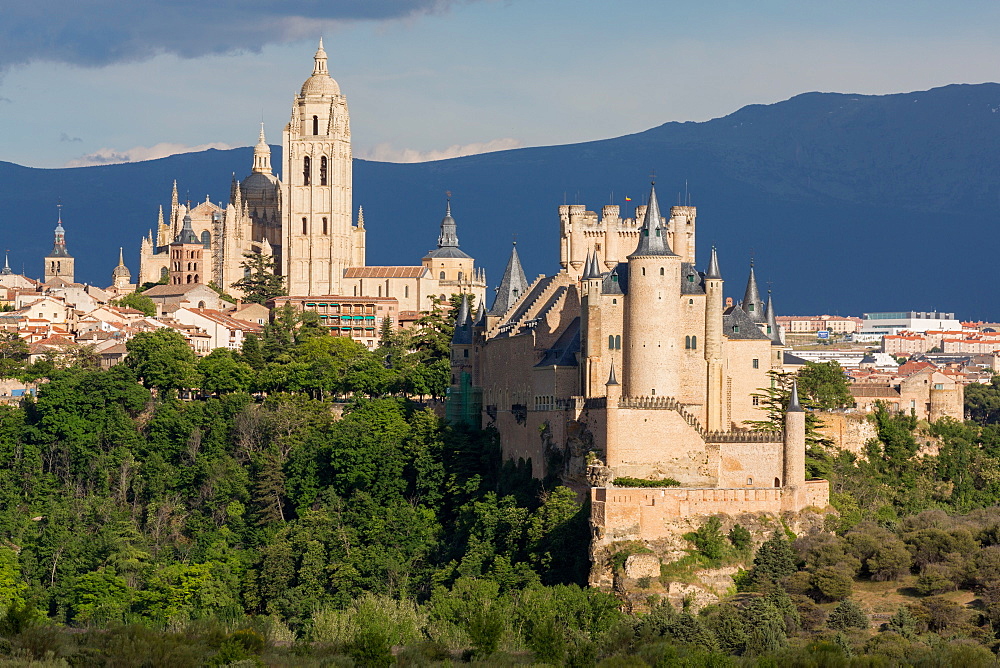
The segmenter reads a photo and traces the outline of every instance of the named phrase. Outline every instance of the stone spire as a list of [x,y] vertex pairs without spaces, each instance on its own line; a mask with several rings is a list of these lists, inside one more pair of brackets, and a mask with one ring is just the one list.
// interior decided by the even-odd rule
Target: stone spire
[[712,246],[709,265],[705,277],[707,279],[722,279],[718,263],[717,252],[715,246]]
[[639,242],[635,250],[629,257],[658,256],[675,256],[667,242],[656,196],[654,183],[651,187],[648,203],[642,225],[639,232]]
[[261,125],[258,142],[254,150],[253,168],[252,169],[253,173],[261,173],[270,175],[272,173],[271,162],[271,150],[265,139],[264,124],[262,121]]
[[314,56],[314,63],[313,76],[318,75],[328,75],[327,62],[327,54],[323,47],[323,42],[322,37],[319,40],[318,48]]
[[130,271],[124,263],[123,256],[123,248],[121,246],[119,252],[119,261],[112,273],[112,283],[116,288],[129,283],[131,278]]
[[528,284],[516,250],[516,242],[515,242],[500,285],[497,290],[497,295],[489,314],[496,316],[502,316],[509,310],[528,289]]
[[804,412],[800,404],[798,391],[797,388],[797,380],[793,380],[791,394],[789,404],[786,412],[792,413],[793,412]]
[[360,230],[364,228],[364,219],[363,206],[359,205],[358,209],[357,226]]
[[9,251],[5,251],[5,262],[4,266],[2,270],[0,270],[0,275],[12,275],[13,273],[9,265]]
[[750,272],[746,289],[742,304],[742,308],[751,318],[754,322],[761,323],[765,321],[765,316],[763,308],[763,303],[761,299],[756,280],[753,262],[751,260]]
[[459,242],[457,235],[457,228],[456,223],[451,214],[450,201],[450,197],[447,198],[446,215],[442,220],[440,226],[440,231],[438,239],[438,248],[446,248],[444,247],[458,248]]
[[780,330],[776,321],[776,316],[773,304],[773,297],[770,290],[768,290],[768,297],[765,309],[765,316],[764,321],[766,325],[765,333],[771,338],[773,344],[778,345],[782,345],[780,334]]

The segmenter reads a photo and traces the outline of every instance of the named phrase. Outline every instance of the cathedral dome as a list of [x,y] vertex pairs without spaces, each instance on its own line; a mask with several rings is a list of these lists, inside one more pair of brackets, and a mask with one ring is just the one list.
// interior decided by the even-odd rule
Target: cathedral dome
[[304,83],[301,89],[302,96],[309,95],[328,95],[333,96],[340,95],[340,90],[339,86],[335,80],[327,74],[316,74],[308,78]]
[[247,176],[240,184],[240,191],[245,199],[250,202],[259,202],[276,201],[278,184],[278,180],[276,176],[259,172],[254,172]]

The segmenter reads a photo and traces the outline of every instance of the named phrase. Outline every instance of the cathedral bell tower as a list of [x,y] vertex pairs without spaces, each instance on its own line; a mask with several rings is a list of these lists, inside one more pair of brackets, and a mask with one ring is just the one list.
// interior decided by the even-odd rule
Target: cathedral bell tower
[[54,244],[52,252],[45,259],[44,283],[48,283],[53,279],[58,278],[68,283],[74,283],[74,259],[67,251],[65,240],[65,232],[61,219],[61,207],[60,205],[57,225],[54,231]]
[[342,278],[346,267],[364,264],[364,258],[355,250],[364,247],[364,228],[352,225],[352,156],[348,108],[345,97],[327,69],[327,56],[321,39],[315,55],[313,71],[293,100],[292,115],[283,132],[283,159],[282,244],[283,248],[282,267],[290,295],[339,294],[342,290]]

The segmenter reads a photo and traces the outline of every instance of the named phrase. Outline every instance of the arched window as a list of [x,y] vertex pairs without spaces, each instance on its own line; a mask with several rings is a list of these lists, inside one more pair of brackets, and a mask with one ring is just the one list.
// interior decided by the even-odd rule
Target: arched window
[[691,337],[689,336],[685,336],[685,349],[690,349],[691,347]]
[[202,232],[201,237],[201,241],[204,248],[211,248],[211,236],[210,232],[206,230]]
[[409,296],[409,287],[410,286],[406,285],[404,287],[404,298],[408,298]]
[[160,276],[161,280],[168,275],[168,268],[166,267],[162,267],[161,269]]
[[461,271],[459,271],[457,275],[458,280],[461,281],[463,278],[463,272]]
[[651,391],[651,396],[655,396],[656,392],[655,388],[654,387]]
[[615,346],[615,342],[614,335],[609,335],[608,347],[613,350]]
[[323,217],[322,220],[322,230],[324,235],[328,235],[328,221],[327,217]]
[[311,159],[308,155],[303,160],[303,185],[310,185],[311,163]]
[[195,274],[194,277],[193,282],[195,283],[199,283],[199,278],[198,274]]
[[382,287],[380,284],[378,287],[378,297],[382,297]]
[[312,127],[313,125],[312,134],[315,135],[319,135],[319,125],[318,116],[313,115],[312,120]]
[[780,483],[780,479],[777,477],[775,477],[774,482],[774,486],[777,488],[781,486]]
[[615,349],[621,349],[621,336],[616,334],[615,339]]
[[199,301],[198,306],[199,309],[205,309],[206,307],[206,303],[203,301]]
[[661,276],[665,275],[665,270],[662,266],[660,269],[660,274]]
[[443,271],[442,270],[439,274],[439,280],[445,280],[445,272]]
[[307,234],[307,218],[303,216],[302,221],[302,233],[303,235]]
[[644,277],[646,273],[645,271],[645,267],[641,268],[641,273]]
[[186,282],[189,283],[193,282],[192,281],[192,279],[191,275],[189,275],[185,278],[187,278]]
[[691,337],[691,349],[696,350],[697,348],[697,336],[695,335]]
[[328,184],[328,179],[327,175],[328,171],[328,161],[326,156],[322,156],[320,164],[320,185],[324,186]]

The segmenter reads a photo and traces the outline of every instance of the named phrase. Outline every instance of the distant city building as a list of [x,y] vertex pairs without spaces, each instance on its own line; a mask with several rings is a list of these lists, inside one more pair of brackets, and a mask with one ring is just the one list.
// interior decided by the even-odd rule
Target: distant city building
[[62,223],[60,210],[58,220],[54,233],[54,242],[53,249],[49,255],[45,257],[44,283],[49,284],[57,283],[70,284],[74,283],[74,258],[68,253],[65,240],[65,230]]
[[274,313],[289,304],[299,311],[312,311],[319,315],[321,324],[327,327],[332,335],[349,337],[371,349],[378,345],[382,324],[388,319],[389,327],[394,330],[398,327],[399,302],[394,298],[348,297],[333,295],[325,296],[290,296],[276,297],[268,302]]
[[861,331],[853,338],[860,341],[879,341],[885,334],[898,334],[902,332],[925,332],[929,330],[958,331],[962,330],[962,323],[954,317],[954,313],[909,311],[907,312],[882,312],[864,313]]
[[816,316],[777,316],[777,321],[787,334],[810,334],[820,331],[828,331],[838,334],[854,333],[861,328],[862,319],[857,317],[846,317],[826,315]]

